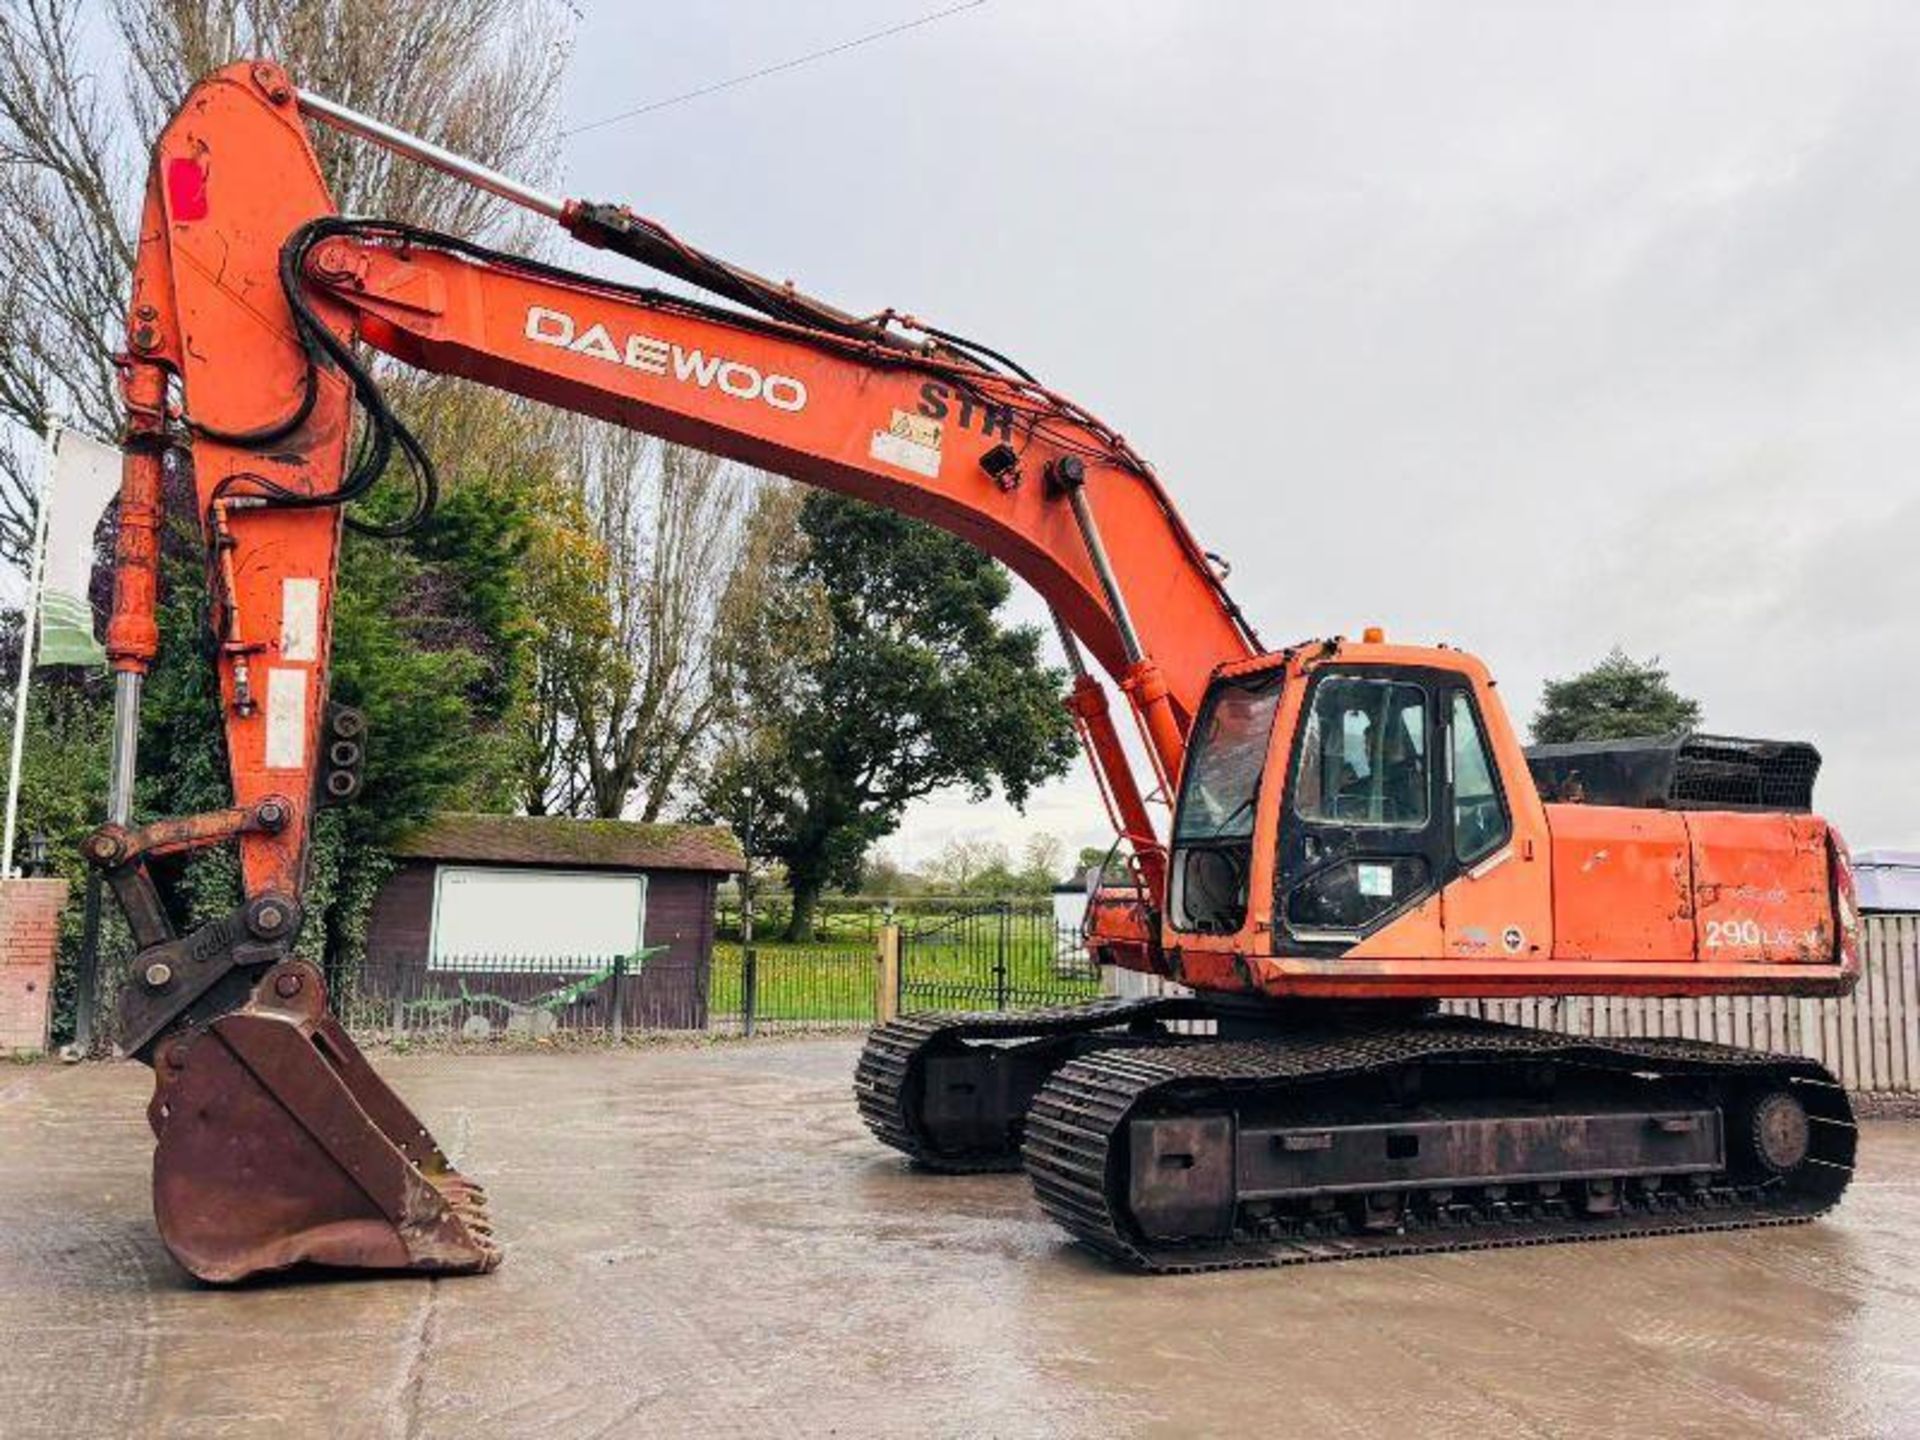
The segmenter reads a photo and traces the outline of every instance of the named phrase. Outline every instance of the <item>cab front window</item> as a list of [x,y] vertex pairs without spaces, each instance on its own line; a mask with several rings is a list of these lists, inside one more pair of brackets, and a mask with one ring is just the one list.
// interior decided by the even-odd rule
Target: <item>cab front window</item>
[[1194,731],[1174,826],[1170,907],[1170,918],[1175,928],[1204,933],[1232,933],[1244,923],[1256,804],[1282,681],[1279,670],[1260,675],[1219,682],[1210,694]]
[[1421,686],[1363,677],[1331,676],[1316,687],[1304,737],[1294,789],[1296,810],[1303,820],[1354,826],[1424,828],[1428,820],[1429,787],[1426,748],[1426,695]]

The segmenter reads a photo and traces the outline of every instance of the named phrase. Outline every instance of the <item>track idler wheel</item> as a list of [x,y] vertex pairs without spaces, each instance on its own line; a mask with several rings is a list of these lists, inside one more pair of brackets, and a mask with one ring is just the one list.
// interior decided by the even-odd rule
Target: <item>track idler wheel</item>
[[1748,1110],[1746,1141],[1753,1158],[1767,1171],[1776,1176],[1790,1175],[1806,1161],[1811,1147],[1811,1122],[1805,1108],[1796,1097],[1784,1090],[1775,1090],[1762,1095]]
[[444,1274],[485,1272],[500,1263],[481,1188],[454,1171],[421,1122],[375,1073],[329,1011],[322,976],[307,962],[282,961],[262,976],[247,1004],[198,1030],[163,1040],[154,1054],[156,1090],[148,1115],[158,1139],[154,1165],[154,1206],[160,1234],[176,1260],[202,1281],[229,1282],[301,1264]]

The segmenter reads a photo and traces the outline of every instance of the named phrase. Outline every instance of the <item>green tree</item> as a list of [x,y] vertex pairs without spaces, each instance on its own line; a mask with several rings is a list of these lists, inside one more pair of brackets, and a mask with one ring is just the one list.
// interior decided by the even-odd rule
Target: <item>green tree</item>
[[[505,582],[543,521],[522,475],[471,474],[421,529],[395,543],[347,533],[335,599],[332,699],[362,710],[369,722],[364,791],[352,804],[318,817],[300,949],[339,979],[351,973],[361,956],[367,906],[388,870],[386,842],[437,809],[499,809],[511,802],[518,771],[519,724],[536,636],[518,592]],[[148,680],[143,706],[140,815],[179,815],[214,809],[231,802],[214,676],[204,652],[206,597],[190,506],[170,506],[161,653]],[[239,901],[237,857],[225,850],[201,855],[163,880],[178,924],[192,926],[224,913]]]
[[822,596],[830,625],[820,652],[789,667],[778,707],[754,703],[708,775],[703,797],[708,812],[730,820],[757,852],[784,861],[795,900],[787,937],[808,938],[818,897],[830,885],[852,883],[870,846],[894,831],[908,803],[955,784],[982,801],[997,787],[1018,807],[1036,785],[1067,770],[1074,754],[1073,733],[1060,701],[1065,676],[1041,665],[1038,629],[1004,626],[998,614],[1011,592],[1010,578],[996,562],[954,536],[887,510],[823,492],[807,495],[799,511],[807,551],[792,570],[790,587]]
[[[100,699],[107,686],[103,678],[76,671],[43,673],[30,691],[19,801],[17,851],[23,853],[32,837],[45,838],[52,873],[70,881],[72,898],[79,897],[87,872],[78,844],[95,822],[98,799],[105,791],[111,711]],[[19,613],[0,621],[0,691],[7,696],[9,723],[0,725],[0,767],[7,766],[11,739],[10,709],[19,658]],[[56,970],[52,1029],[57,1043],[70,1035],[77,987],[72,966],[64,963]],[[79,904],[71,902],[61,914],[61,955],[77,954],[84,916]]]
[[1617,646],[1599,663],[1572,678],[1547,681],[1531,726],[1534,743],[1543,744],[1614,739],[1667,734],[1694,729],[1701,721],[1701,708],[1698,702],[1677,692],[1656,657],[1636,662]]

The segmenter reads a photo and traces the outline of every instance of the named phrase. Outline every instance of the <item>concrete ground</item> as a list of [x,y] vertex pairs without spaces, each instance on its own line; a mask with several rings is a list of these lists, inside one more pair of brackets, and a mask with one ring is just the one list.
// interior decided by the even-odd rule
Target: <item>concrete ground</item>
[[811,1435],[1745,1435],[1860,1436],[1920,1432],[1920,1124],[1875,1121],[1864,1134],[1864,1170],[1836,1218],[1797,1229],[1164,1279],[1117,1273],[1062,1242],[1016,1176],[955,1179],[916,1174],[866,1136],[849,1101],[855,1044],[835,1039],[585,1053],[395,1057],[380,1063],[466,1168],[489,1185],[508,1260],[493,1277],[305,1282],[226,1292],[196,1287],[174,1268],[151,1229],[147,1206],[146,1071],[131,1065],[0,1069],[0,1435],[17,1436]]

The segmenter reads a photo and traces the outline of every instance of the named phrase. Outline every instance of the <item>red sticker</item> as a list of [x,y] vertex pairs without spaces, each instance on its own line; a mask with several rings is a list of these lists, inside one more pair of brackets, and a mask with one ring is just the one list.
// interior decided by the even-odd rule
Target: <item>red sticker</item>
[[187,158],[174,158],[167,161],[166,180],[169,206],[174,221],[195,221],[205,218],[209,211],[206,173],[197,161]]

